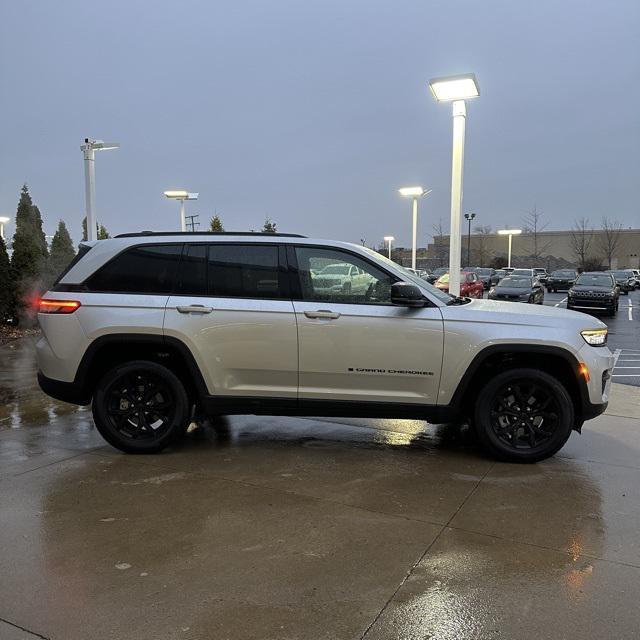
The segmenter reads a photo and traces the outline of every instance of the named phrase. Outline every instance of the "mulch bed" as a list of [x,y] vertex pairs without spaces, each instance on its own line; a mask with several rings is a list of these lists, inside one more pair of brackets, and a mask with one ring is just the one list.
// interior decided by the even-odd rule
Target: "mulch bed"
[[4,345],[14,340],[25,337],[34,337],[40,335],[40,329],[36,327],[34,328],[20,328],[10,325],[0,325],[0,346]]

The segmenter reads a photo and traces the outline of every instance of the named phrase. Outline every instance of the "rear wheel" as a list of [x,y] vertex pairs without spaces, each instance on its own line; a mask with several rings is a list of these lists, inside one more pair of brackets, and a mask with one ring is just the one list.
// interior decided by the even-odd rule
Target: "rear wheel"
[[575,420],[573,405],[568,393],[559,380],[544,372],[534,369],[523,368],[505,371],[494,378],[486,385],[477,401],[475,409],[475,429],[482,444],[491,454],[500,459],[517,462],[536,462],[552,456],[565,444],[571,433]]
[[96,427],[106,441],[116,448],[129,453],[157,453],[185,432],[189,422],[190,404],[183,384],[169,369],[151,361],[133,361],[115,367],[100,380],[93,397],[92,410]]

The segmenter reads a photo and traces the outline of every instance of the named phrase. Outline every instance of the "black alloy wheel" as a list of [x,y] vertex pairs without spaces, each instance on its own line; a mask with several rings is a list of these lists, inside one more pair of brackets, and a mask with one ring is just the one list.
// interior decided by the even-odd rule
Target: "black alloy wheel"
[[167,368],[154,362],[135,361],[117,366],[106,374],[98,384],[93,398],[93,413],[96,426],[105,440],[120,450],[131,453],[153,453],[158,452],[179,436],[184,434],[188,425],[190,406],[185,388],[178,378]]
[[508,370],[496,376],[483,390],[475,408],[475,427],[481,442],[493,455],[501,459],[517,462],[536,462],[553,455],[564,445],[571,433],[575,419],[571,398],[560,381],[543,371],[525,368]]

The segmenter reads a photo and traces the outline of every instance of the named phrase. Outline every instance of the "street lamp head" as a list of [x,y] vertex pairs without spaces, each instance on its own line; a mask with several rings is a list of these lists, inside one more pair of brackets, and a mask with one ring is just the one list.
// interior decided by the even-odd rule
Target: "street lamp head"
[[384,236],[384,240],[387,242],[391,242],[395,240],[395,237],[393,236]]
[[120,143],[112,142],[106,142],[102,140],[93,140],[89,138],[85,138],[85,144],[81,146],[81,149],[104,150],[109,150],[116,149],[120,148]]
[[434,97],[438,102],[460,100],[477,97],[480,95],[479,87],[475,75],[471,73],[460,75],[435,78],[429,81],[429,87]]
[[471,221],[475,219],[476,215],[475,213],[465,213],[464,216],[468,221]]
[[413,187],[405,187],[398,190],[401,196],[406,197],[420,197],[426,195],[432,191],[430,190],[425,190],[419,186]]
[[502,229],[504,230],[499,230],[496,232],[500,235],[518,235],[522,233],[522,229]]
[[197,200],[200,193],[191,193],[184,190],[170,190],[164,191],[164,195],[170,199],[185,200]]
[[5,224],[9,223],[11,219],[8,217],[3,216],[1,217],[0,218],[0,224]]

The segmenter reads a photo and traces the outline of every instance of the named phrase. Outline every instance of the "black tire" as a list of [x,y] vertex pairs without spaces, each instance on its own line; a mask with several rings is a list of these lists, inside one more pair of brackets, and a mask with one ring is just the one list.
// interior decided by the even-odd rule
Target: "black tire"
[[528,304],[533,304],[535,301],[533,294],[532,296],[530,296],[528,300]]
[[92,405],[93,418],[99,432],[109,444],[127,453],[157,453],[186,432],[189,421],[191,407],[187,393],[181,381],[167,368],[154,362],[139,360],[121,364],[106,373],[99,382],[94,393]]
[[[570,435],[575,423],[574,409],[570,396],[560,381],[545,372],[535,369],[519,368],[505,371],[494,377],[480,392],[474,411],[474,427],[483,446],[491,455],[499,459],[513,462],[534,463],[552,456],[563,447]],[[541,429],[545,421],[551,425],[548,429]]]
[[552,288],[548,287],[547,288],[547,293],[551,293],[552,292]]

